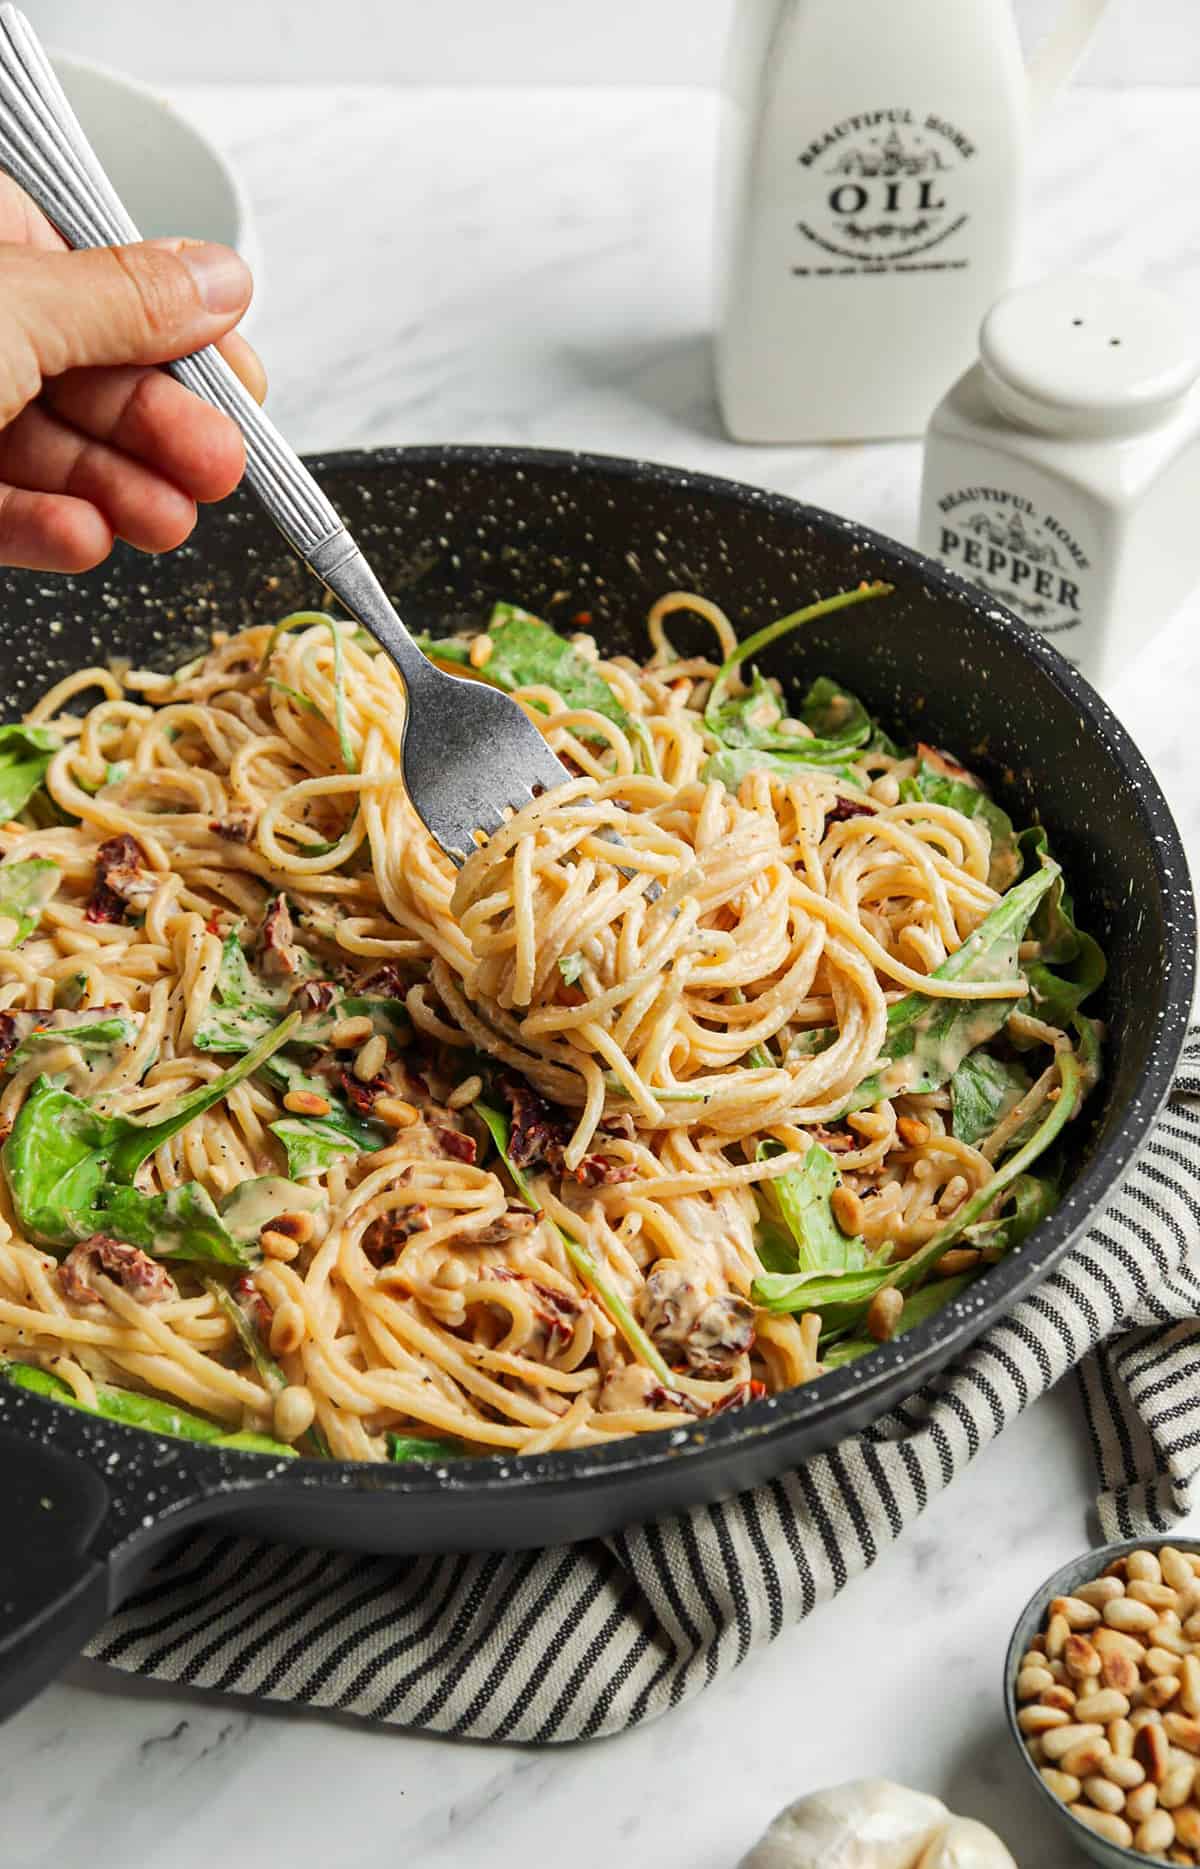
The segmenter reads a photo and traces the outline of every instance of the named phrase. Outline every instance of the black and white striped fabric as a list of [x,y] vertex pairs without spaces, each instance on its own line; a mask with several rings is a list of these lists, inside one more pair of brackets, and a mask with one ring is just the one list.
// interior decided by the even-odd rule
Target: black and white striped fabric
[[89,1652],[119,1668],[200,1687],[311,1704],[405,1727],[494,1740],[553,1742],[607,1735],[658,1717],[829,1599],[867,1566],[1007,1423],[1077,1364],[1100,1477],[1100,1522],[1105,1539],[1166,1530],[1184,1509],[1200,1459],[1200,1102],[1200,1034],[1192,1031],[1173,1100],[1123,1189],[1056,1273],[952,1367],[869,1430],[759,1491],[591,1544],[526,1554],[385,1559],[297,1551],[219,1535],[200,1535],[170,1556],[108,1626]]

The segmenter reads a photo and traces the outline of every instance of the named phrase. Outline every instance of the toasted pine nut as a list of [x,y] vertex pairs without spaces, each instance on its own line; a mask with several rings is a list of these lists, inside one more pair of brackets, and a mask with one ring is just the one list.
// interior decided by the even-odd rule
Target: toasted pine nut
[[1068,1774],[1050,1767],[1041,1767],[1039,1773],[1040,1777],[1054,1795],[1065,1803],[1073,1803],[1081,1796],[1082,1788],[1079,1780]]
[[935,1262],[934,1271],[939,1276],[954,1277],[975,1269],[981,1261],[982,1255],[979,1250],[971,1248],[956,1248],[946,1252]]
[[376,1035],[366,1040],[356,1055],[353,1067],[355,1075],[362,1082],[369,1083],[379,1075],[386,1061],[387,1055],[387,1040],[381,1035]]
[[1156,1787],[1165,1778],[1168,1767],[1168,1739],[1162,1724],[1148,1724],[1139,1728],[1135,1742],[1134,1756],[1145,1766],[1148,1780]]
[[1074,1593],[1079,1599],[1102,1609],[1105,1603],[1124,1594],[1124,1584],[1120,1578],[1106,1576],[1077,1587]]
[[1163,1724],[1170,1741],[1176,1746],[1192,1755],[1200,1755],[1200,1719],[1176,1712],[1169,1712],[1163,1716]]
[[1056,1708],[1071,1715],[1076,1705],[1076,1695],[1069,1687],[1055,1683],[1039,1695],[1038,1704],[1045,1707]]
[[1148,1631],[1159,1620],[1153,1608],[1127,1595],[1105,1605],[1102,1613],[1106,1624],[1112,1629],[1129,1634]]
[[1126,1561],[1126,1579],[1154,1582],[1162,1582],[1162,1573],[1159,1561],[1152,1551],[1145,1550],[1137,1550],[1128,1554]]
[[286,1235],[269,1227],[260,1234],[259,1243],[264,1255],[275,1260],[289,1262],[297,1257],[300,1249],[298,1243]]
[[1182,1632],[1185,1637],[1194,1642],[1200,1643],[1200,1610],[1197,1610],[1185,1619],[1182,1626]]
[[1177,1676],[1156,1676],[1142,1688],[1142,1704],[1147,1707],[1161,1710],[1176,1698],[1179,1692],[1180,1684]]
[[1026,1749],[1030,1759],[1035,1766],[1041,1766],[1044,1760],[1044,1752],[1041,1737],[1036,1736],[1026,1739]]
[[1040,1667],[1028,1667],[1022,1669],[1017,1678],[1016,1693],[1019,1701],[1036,1700],[1042,1692],[1055,1686],[1054,1678],[1047,1669]]
[[1102,1660],[1101,1677],[1106,1687],[1119,1692],[1129,1697],[1138,1689],[1140,1678],[1138,1667],[1126,1654],[1118,1653],[1103,1653]]
[[483,1079],[477,1074],[473,1074],[464,1080],[447,1096],[446,1104],[449,1109],[456,1110],[463,1108],[472,1103],[483,1091]]
[[1086,1693],[1076,1701],[1076,1717],[1083,1720],[1108,1722],[1125,1716],[1129,1710],[1129,1702],[1121,1692],[1103,1689]]
[[897,1329],[904,1306],[904,1294],[892,1286],[886,1286],[875,1294],[869,1306],[866,1318],[867,1331],[875,1341],[882,1343],[891,1339]]
[[1103,1665],[1100,1653],[1087,1636],[1073,1633],[1066,1640],[1063,1652],[1063,1661],[1068,1673],[1073,1679],[1081,1681],[1099,1674]]
[[1044,1656],[1046,1653],[1046,1641],[1044,1632],[1040,1632],[1031,1639],[1029,1653],[1039,1653]]
[[1182,1660],[1180,1667],[1180,1681],[1181,1685],[1180,1704],[1182,1711],[1194,1718],[1200,1718],[1200,1660],[1190,1654]]
[[1112,1753],[1101,1762],[1101,1773],[1124,1790],[1132,1790],[1145,1782],[1146,1773],[1144,1768],[1136,1759]]
[[858,1195],[843,1185],[839,1185],[830,1196],[830,1207],[837,1226],[848,1237],[854,1237],[861,1233],[865,1220],[865,1213]]
[[1052,1616],[1048,1624],[1046,1634],[1046,1653],[1052,1660],[1063,1659],[1066,1644],[1071,1634],[1069,1625],[1063,1616]]
[[1189,1869],[1194,1869],[1196,1859],[1190,1850],[1173,1847],[1167,1854],[1166,1860],[1173,1864],[1187,1865]]
[[1175,1812],[1176,1837],[1178,1842],[1191,1849],[1200,1849],[1200,1811],[1193,1807],[1187,1807]]
[[1124,1580],[1127,1574],[1127,1560],[1123,1556],[1110,1562],[1102,1573],[1102,1577],[1116,1577]]
[[294,1114],[321,1117],[329,1114],[331,1106],[328,1100],[317,1093],[303,1089],[294,1089],[287,1092],[283,1099],[284,1108]]
[[1136,1732],[1141,1730],[1143,1726],[1153,1724],[1158,1725],[1162,1723],[1162,1713],[1143,1707],[1138,1707],[1129,1717],[1130,1724]]
[[309,1243],[313,1239],[316,1229],[316,1224],[312,1214],[304,1211],[286,1211],[275,1218],[271,1228],[301,1245]]
[[1096,1627],[1101,1619],[1101,1610],[1074,1596],[1061,1596],[1052,1600],[1048,1610],[1051,1616],[1062,1614],[1073,1631],[1087,1631]]
[[1144,1671],[1154,1676],[1177,1675],[1180,1667],[1180,1658],[1167,1650],[1156,1647],[1152,1647],[1147,1650],[1142,1666]]
[[1083,1742],[1060,1757],[1059,1762],[1061,1769],[1082,1780],[1101,1772],[1103,1763],[1110,1751],[1107,1739],[1100,1738]]
[[275,1310],[270,1330],[269,1343],[272,1353],[276,1355],[294,1353],[303,1341],[306,1331],[306,1321],[301,1307],[294,1300],[286,1299]]
[[380,1121],[392,1128],[401,1129],[409,1127],[417,1121],[419,1113],[412,1104],[400,1098],[385,1095],[377,1098],[372,1108],[372,1115]]
[[1163,1810],[1155,1810],[1141,1823],[1135,1834],[1134,1847],[1143,1854],[1152,1855],[1160,1853],[1170,1847],[1175,1838],[1175,1822],[1170,1812]]
[[1134,1579],[1127,1586],[1127,1595],[1133,1599],[1144,1603],[1160,1612],[1177,1609],[1177,1593],[1165,1584]]
[[897,1133],[901,1141],[908,1147],[920,1147],[929,1140],[931,1132],[929,1126],[919,1119],[909,1116],[902,1116],[897,1119]]
[[1129,1824],[1121,1817],[1101,1811],[1082,1803],[1073,1803],[1068,1807],[1073,1817],[1100,1836],[1121,1847],[1128,1848],[1132,1846],[1133,1834]]
[[485,667],[494,652],[494,640],[489,634],[479,634],[472,640],[468,653],[468,659],[471,666],[477,670]]
[[310,1390],[305,1385],[289,1385],[276,1396],[273,1409],[274,1428],[278,1438],[290,1444],[299,1438],[311,1426],[315,1416],[315,1402]]
[[1129,1759],[1133,1757],[1133,1748],[1136,1735],[1128,1717],[1120,1717],[1110,1723],[1107,1734],[1114,1753],[1118,1756]]
[[[1134,1636],[1111,1628],[1107,1624],[1096,1629],[1092,1634],[1091,1639],[1103,1656],[1109,1653],[1121,1653],[1133,1661],[1135,1665],[1139,1665],[1144,1653],[1144,1643]],[[1112,1606],[1105,1605],[1105,1613]]]
[[1083,1794],[1093,1806],[1117,1815],[1123,1810],[1125,1803],[1125,1794],[1116,1784],[1100,1775],[1091,1775],[1082,1782]]
[[368,1016],[362,1015],[346,1018],[335,1022],[330,1031],[330,1044],[337,1049],[347,1049],[356,1048],[373,1035],[373,1020]]
[[[1051,1721],[1052,1729],[1044,1726],[1039,1728],[1046,1760],[1056,1763],[1086,1741],[1103,1738],[1103,1728],[1097,1723],[1060,1723],[1056,1718]],[[1018,1725],[1022,1722],[1026,1713],[1039,1714],[1044,1718],[1055,1715],[1058,1710],[1029,1708],[1023,1710],[1018,1716]]]
[[1061,1709],[1036,1704],[1021,1708],[1017,1716],[1017,1722],[1021,1731],[1028,1736],[1041,1735],[1055,1728],[1068,1728],[1070,1724],[1069,1713]]
[[1070,1684],[1071,1678],[1062,1658],[1052,1659],[1046,1658],[1044,1664],[1048,1668],[1056,1684],[1065,1685]]
[[1186,1759],[1182,1764],[1171,1764],[1159,1790],[1159,1803],[1162,1808],[1174,1810],[1186,1803],[1191,1796],[1195,1784],[1197,1767],[1194,1760]]
[[1179,1660],[1190,1654],[1192,1646],[1179,1628],[1164,1617],[1148,1634],[1148,1639],[1151,1646],[1166,1649]]
[[1157,1808],[1157,1785],[1148,1781],[1128,1794],[1126,1800],[1126,1814],[1132,1823],[1141,1823]]

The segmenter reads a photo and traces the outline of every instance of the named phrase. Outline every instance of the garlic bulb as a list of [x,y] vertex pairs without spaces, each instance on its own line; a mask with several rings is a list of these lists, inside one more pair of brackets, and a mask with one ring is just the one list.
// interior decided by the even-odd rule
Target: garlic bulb
[[821,1790],[799,1799],[779,1814],[757,1845],[743,1861],[740,1869],[1017,1869],[1012,1857],[992,1832],[972,1820],[953,1817],[941,1800],[884,1780],[863,1780]]

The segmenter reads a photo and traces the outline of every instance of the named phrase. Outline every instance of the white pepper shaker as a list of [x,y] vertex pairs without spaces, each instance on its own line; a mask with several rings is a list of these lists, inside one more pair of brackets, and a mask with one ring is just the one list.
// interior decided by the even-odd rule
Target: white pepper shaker
[[981,586],[1044,632],[1094,682],[1103,683],[1142,646],[1200,580],[1200,341],[1195,322],[1160,292],[1137,282],[1069,274],[1010,292],[995,304],[982,324],[979,357],[935,408],[927,432],[918,542],[921,548]]

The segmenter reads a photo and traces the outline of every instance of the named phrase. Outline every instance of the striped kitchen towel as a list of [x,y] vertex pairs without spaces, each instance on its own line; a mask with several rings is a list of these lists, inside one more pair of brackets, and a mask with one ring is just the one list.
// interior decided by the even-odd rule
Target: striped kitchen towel
[[538,1552],[387,1559],[282,1548],[211,1532],[173,1550],[88,1651],[122,1669],[195,1686],[325,1707],[400,1726],[484,1739],[549,1743],[612,1734],[665,1713],[836,1594],[878,1555],[1013,1417],[1077,1365],[1100,1476],[1100,1526],[1105,1539],[1165,1532],[1184,1509],[1200,1460],[1200,1101],[1200,1028],[1191,1032],[1173,1096],[1147,1148],[1120,1191],[1055,1274],[926,1387],[869,1429],[759,1490],[594,1543]]

